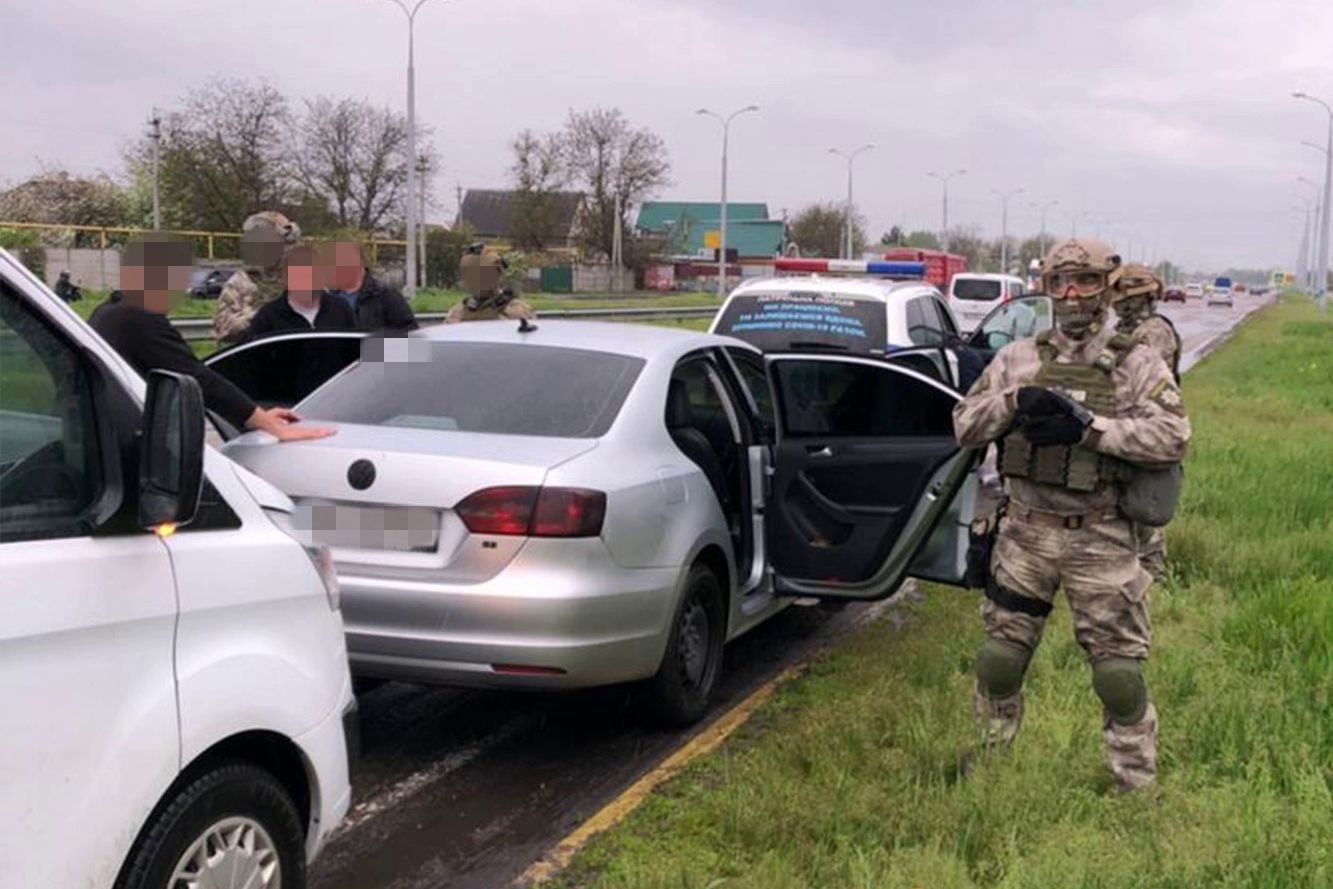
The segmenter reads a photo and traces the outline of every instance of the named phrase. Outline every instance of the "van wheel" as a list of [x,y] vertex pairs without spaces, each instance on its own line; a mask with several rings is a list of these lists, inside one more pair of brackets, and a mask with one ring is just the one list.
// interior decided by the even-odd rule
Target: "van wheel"
[[117,889],[185,889],[199,885],[241,885],[258,889],[304,889],[306,882],[303,827],[295,804],[280,783],[266,771],[247,763],[233,762],[217,766],[191,780],[154,814],[117,884]]
[[725,636],[725,616],[721,583],[709,568],[695,564],[687,577],[685,593],[675,614],[664,656],[657,673],[650,681],[650,701],[655,721],[664,726],[679,727],[697,722],[708,710],[719,673]]

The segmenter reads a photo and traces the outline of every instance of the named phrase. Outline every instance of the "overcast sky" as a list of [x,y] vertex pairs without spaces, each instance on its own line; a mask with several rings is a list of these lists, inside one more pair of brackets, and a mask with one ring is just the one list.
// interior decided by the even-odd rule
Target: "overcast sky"
[[[1047,216],[1050,231],[1068,235],[1074,213],[1081,233],[1098,232],[1137,256],[1144,247],[1196,269],[1293,264],[1301,224],[1298,175],[1322,180],[1323,158],[1300,141],[1326,139],[1327,118],[1319,106],[1289,98],[1299,88],[1333,101],[1333,2],[1326,0],[717,0],[429,0],[416,21],[418,119],[433,128],[445,169],[435,182],[433,219],[452,219],[455,188],[506,186],[510,138],[522,128],[556,129],[570,109],[612,105],[664,137],[675,181],[660,198],[717,200],[721,127],[693,110],[762,106],[731,126],[730,198],[767,202],[773,214],[845,195],[846,164],[827,150],[877,144],[856,163],[856,202],[875,238],[892,224],[934,229],[940,226],[940,186],[926,171],[968,170],[951,184],[950,221],[998,234],[1001,202],[991,189],[1027,189],[1010,202],[1010,234],[1037,232],[1035,202],[1059,201]],[[387,0],[0,0],[0,54],[7,74],[0,142],[0,184],[13,184],[45,166],[118,174],[120,149],[138,133],[152,105],[167,106],[212,75],[265,79],[294,99],[321,94],[357,96],[400,108],[404,100],[406,18]]]

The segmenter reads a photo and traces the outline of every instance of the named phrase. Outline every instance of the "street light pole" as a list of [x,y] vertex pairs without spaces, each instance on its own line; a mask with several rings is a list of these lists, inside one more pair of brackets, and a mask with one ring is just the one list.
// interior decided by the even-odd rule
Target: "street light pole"
[[997,189],[992,189],[993,193],[1000,196],[1002,201],[1001,261],[1000,274],[1008,274],[1007,210],[1008,202],[1012,197],[1025,192],[1025,188],[1019,188],[1008,192],[1004,192]]
[[750,105],[733,112],[726,117],[704,108],[697,109],[696,114],[712,117],[722,123],[721,191],[719,268],[717,294],[719,301],[726,296],[727,260],[727,188],[729,125],[734,118],[743,113],[759,111],[758,105]]
[[415,15],[428,0],[417,0],[410,10],[404,0],[390,0],[403,11],[408,21],[407,104],[407,193],[405,201],[406,233],[406,261],[404,295],[410,300],[415,296],[417,281],[417,246],[416,242],[417,220],[417,190],[415,114],[414,31]]
[[849,153],[831,147],[828,152],[842,157],[847,163],[847,192],[845,214],[845,230],[844,237],[843,258],[847,259],[851,258],[853,243],[853,227],[852,223],[853,201],[853,162],[860,153],[875,148],[874,143],[868,143]]
[[940,181],[942,185],[942,227],[940,239],[943,251],[947,253],[949,248],[948,203],[948,186],[949,180],[957,176],[966,174],[966,169],[959,169],[946,175],[942,175],[935,172],[928,172],[927,175]]
[[1316,289],[1321,313],[1327,312],[1327,295],[1330,201],[1333,196],[1333,108],[1325,101],[1302,92],[1295,92],[1292,97],[1314,102],[1322,106],[1328,115],[1327,132],[1327,141],[1325,150],[1325,175],[1323,189],[1323,206],[1320,218],[1316,270]]
[[1047,235],[1046,222],[1048,209],[1059,205],[1059,200],[1054,200],[1041,204],[1034,202],[1029,205],[1034,209],[1038,209],[1040,216],[1040,234],[1039,239],[1041,254],[1044,259],[1047,251]]
[[[1299,275],[1303,288],[1312,295],[1316,293],[1314,286],[1315,281],[1314,274],[1316,260],[1315,251],[1315,236],[1320,222],[1321,204],[1318,184],[1303,176],[1297,176],[1295,181],[1310,187],[1312,196],[1299,195],[1305,206],[1307,231],[1303,241],[1305,254],[1301,266],[1303,273]],[[1310,229],[1311,217],[1314,221],[1314,227]]]
[[152,159],[153,175],[152,207],[153,217],[153,231],[161,231],[160,192],[160,160],[161,120],[158,110],[154,107],[149,123],[151,127],[150,137],[153,143]]

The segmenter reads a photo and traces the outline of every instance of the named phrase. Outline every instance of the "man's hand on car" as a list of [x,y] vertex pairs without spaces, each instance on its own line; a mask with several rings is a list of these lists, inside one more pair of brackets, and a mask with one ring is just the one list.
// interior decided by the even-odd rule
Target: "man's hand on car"
[[333,435],[335,430],[328,427],[312,426],[301,424],[299,415],[287,408],[276,407],[267,409],[257,407],[247,422],[247,427],[267,432],[281,441],[295,441],[317,439]]

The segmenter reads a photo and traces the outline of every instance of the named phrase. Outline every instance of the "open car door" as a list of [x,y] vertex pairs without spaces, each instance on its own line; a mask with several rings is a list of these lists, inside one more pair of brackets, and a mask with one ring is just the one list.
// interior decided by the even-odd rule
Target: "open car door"
[[[301,331],[270,336],[226,348],[204,359],[205,365],[230,380],[262,407],[291,407],[298,403],[329,379],[360,358],[362,342],[369,335],[361,331]],[[233,431],[215,416],[214,421],[229,439]]]
[[1053,312],[1051,298],[1045,294],[1030,294],[1006,301],[986,316],[967,340],[966,345],[980,353],[987,364],[1002,347],[1016,340],[1032,337],[1053,326]]
[[893,595],[907,574],[962,586],[971,506],[975,501],[977,451],[960,451],[953,434],[951,410],[960,397],[950,385],[881,359],[807,354],[766,355],[765,360],[774,395],[778,425],[774,449],[771,493],[766,507],[766,536],[776,591],[781,594],[851,599],[878,599]]

